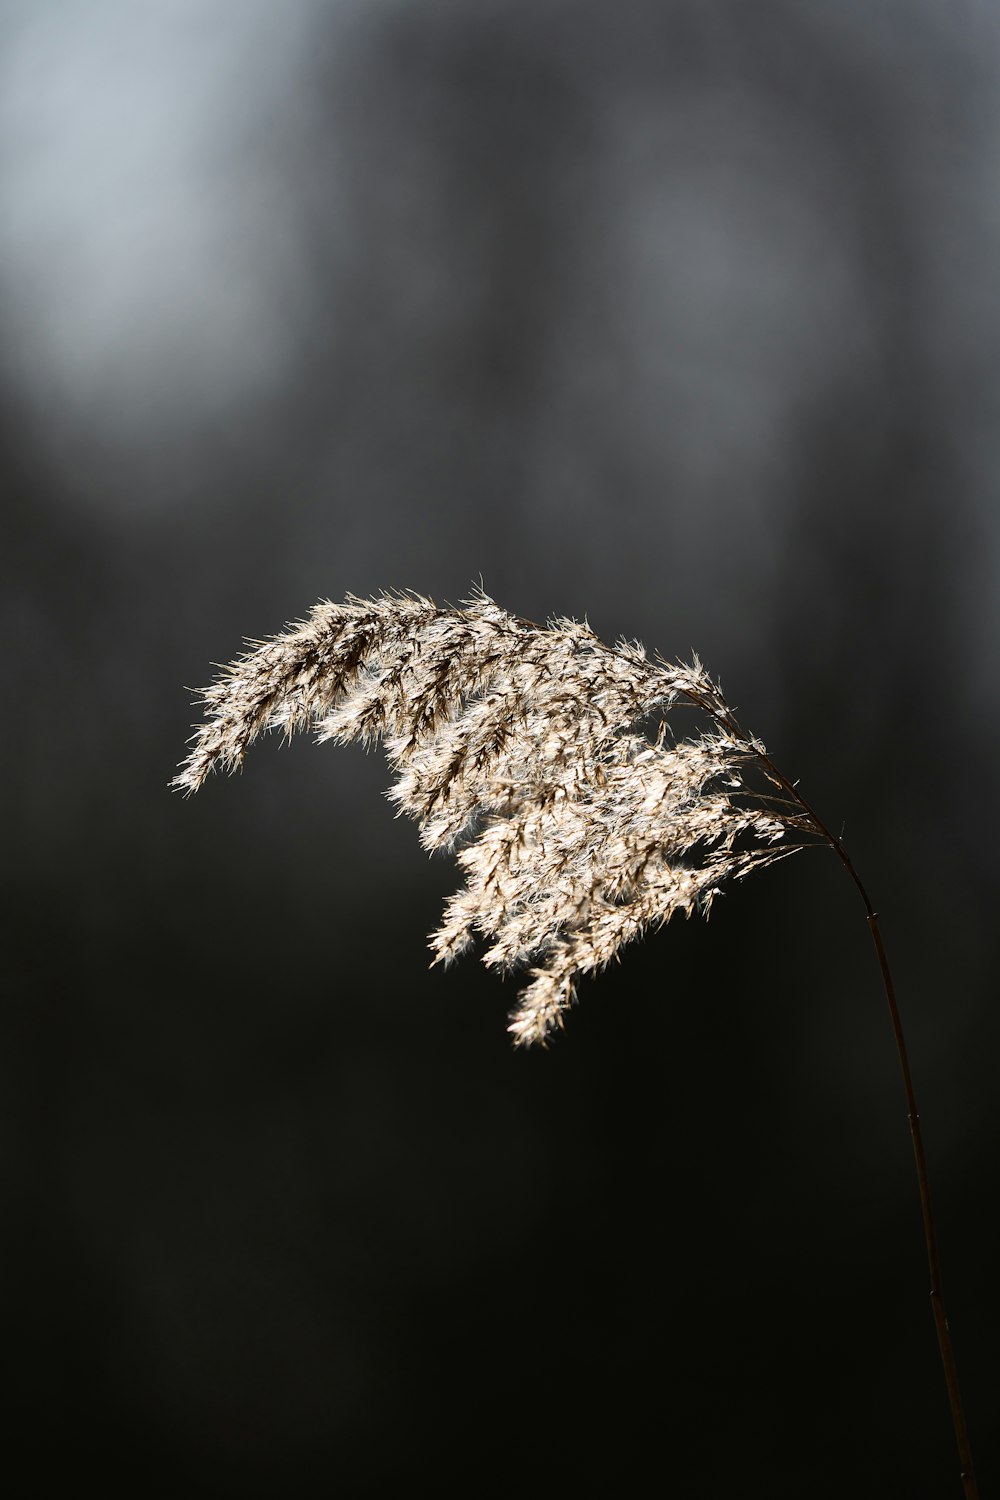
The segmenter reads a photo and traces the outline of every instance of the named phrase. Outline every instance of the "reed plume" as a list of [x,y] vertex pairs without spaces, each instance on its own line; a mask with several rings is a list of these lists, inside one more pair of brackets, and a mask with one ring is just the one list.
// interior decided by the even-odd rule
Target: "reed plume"
[[[529,969],[509,1026],[516,1044],[542,1043],[563,1021],[580,977],[606,965],[629,941],[677,914],[707,913],[722,887],[810,843],[825,843],[837,854],[863,899],[880,969],[901,1068],[916,1164],[935,1321],[967,1500],[978,1497],[941,1286],[941,1275],[918,1112],[894,989],[874,907],[845,849],[793,783],[777,769],[760,740],[746,733],[697,657],[689,664],[648,657],[638,642],[603,643],[585,623],[556,618],[545,627],[510,615],[482,592],[457,608],[442,608],[414,593],[318,603],[304,621],[246,651],[202,695],[207,714],[172,785],[191,793],[217,768],[238,769],[252,741],[264,730],[315,729],[319,740],[381,742],[396,778],[389,794],[401,812],[416,818],[425,848],[453,848],[464,877],[431,941],[435,962],[453,960],[479,935],[488,943],[483,960],[498,970]],[[701,727],[683,737],[672,735],[666,718],[675,708],[696,710]]]
[[[580,976],[606,965],[629,940],[678,913],[708,912],[722,885],[793,851],[809,822],[769,788],[750,793],[746,772],[759,768],[762,746],[739,731],[719,689],[701,666],[651,661],[636,642],[606,646],[586,624],[560,618],[544,628],[512,616],[481,594],[458,609],[441,609],[419,595],[319,603],[304,622],[248,651],[203,696],[209,714],[175,783],[188,792],[197,789],[216,765],[232,771],[261,730],[315,728],[320,740],[382,742],[396,778],[389,795],[400,811],[417,819],[424,847],[456,849],[465,884],[448,902],[443,923],[430,941],[436,962],[454,959],[480,934],[488,943],[483,961],[503,971],[533,965],[509,1027],[517,1043],[541,1042],[563,1020]],[[699,709],[708,728],[691,738],[671,739],[662,716],[681,703]],[[641,731],[655,717],[654,733]]]

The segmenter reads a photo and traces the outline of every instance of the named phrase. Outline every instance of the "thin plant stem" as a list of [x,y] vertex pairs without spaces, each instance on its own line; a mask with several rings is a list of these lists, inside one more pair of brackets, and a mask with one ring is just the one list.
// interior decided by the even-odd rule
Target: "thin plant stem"
[[942,1279],[928,1173],[915,1092],[895,990],[874,906],[841,840],[832,834],[797,788],[774,765],[762,750],[759,759],[765,774],[800,805],[820,835],[838,856],[861,895],[876,953],[893,1031],[906,1098],[907,1114],[915,1161],[925,1242],[930,1275],[930,1294],[935,1325],[961,1467],[961,1476],[966,1500],[980,1500],[948,1321],[943,1300]]

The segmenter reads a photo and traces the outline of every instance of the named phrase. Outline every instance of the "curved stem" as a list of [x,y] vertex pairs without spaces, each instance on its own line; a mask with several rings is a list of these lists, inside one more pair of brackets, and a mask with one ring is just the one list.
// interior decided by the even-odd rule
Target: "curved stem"
[[938,1342],[948,1394],[954,1431],[961,1464],[961,1474],[966,1500],[980,1500],[948,1322],[944,1307],[941,1272],[925,1154],[915,1093],[903,1031],[892,979],[878,923],[878,915],[858,874],[841,841],[829,831],[815,811],[792,783],[778,771],[764,751],[757,754],[765,774],[803,809],[819,834],[836,853],[856,886],[865,905],[868,925],[873,939],[892,1025],[903,1082],[917,1175],[925,1242],[931,1281],[930,1294]]

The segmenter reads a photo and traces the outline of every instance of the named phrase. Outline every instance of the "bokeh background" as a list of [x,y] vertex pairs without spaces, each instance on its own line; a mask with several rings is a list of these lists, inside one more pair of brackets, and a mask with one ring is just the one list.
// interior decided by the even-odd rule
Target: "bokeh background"
[[508,1495],[543,1484],[553,1493],[936,1497],[960,1492],[933,1330],[902,1089],[862,908],[832,856],[804,854],[730,894],[711,919],[664,930],[585,991],[565,1034],[548,1053],[512,1053],[504,1027],[513,992],[474,961],[429,974],[425,941],[455,874],[390,813],[379,756],[272,742],[188,803],[166,791],[192,722],[191,694],[212,668],[323,597],[408,586],[454,602],[477,580],[517,614],[572,614],[676,656],[697,648],[751,727],[845,838],[882,911],[922,1102],[953,1327],[984,1494],[1000,1482],[996,765],[1000,544],[1000,14],[972,0],[420,0],[7,1],[0,5],[0,446],[5,701],[2,1032],[5,1464],[28,1460],[17,1494],[48,1494],[61,1467],[128,1496]]

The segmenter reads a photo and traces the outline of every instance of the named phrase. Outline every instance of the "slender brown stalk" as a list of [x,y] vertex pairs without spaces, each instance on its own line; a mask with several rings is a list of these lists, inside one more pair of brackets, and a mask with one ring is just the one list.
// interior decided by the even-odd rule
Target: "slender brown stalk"
[[868,920],[878,959],[896,1042],[907,1101],[908,1117],[916,1165],[924,1230],[931,1280],[930,1296],[962,1470],[961,1476],[967,1500],[978,1500],[979,1495],[947,1317],[944,1305],[939,1255],[937,1247],[928,1176],[919,1116],[893,984],[878,924],[878,914],[869,909]]
[[761,752],[760,761],[766,775],[797,803],[841,861],[861,895],[875,948],[895,1041],[903,1083],[917,1175],[924,1235],[930,1275],[930,1294],[935,1325],[961,1467],[961,1476],[966,1500],[980,1500],[949,1326],[943,1299],[942,1279],[928,1173],[915,1092],[895,990],[874,906],[843,844],[825,825],[797,788],[780,773],[765,753]]

